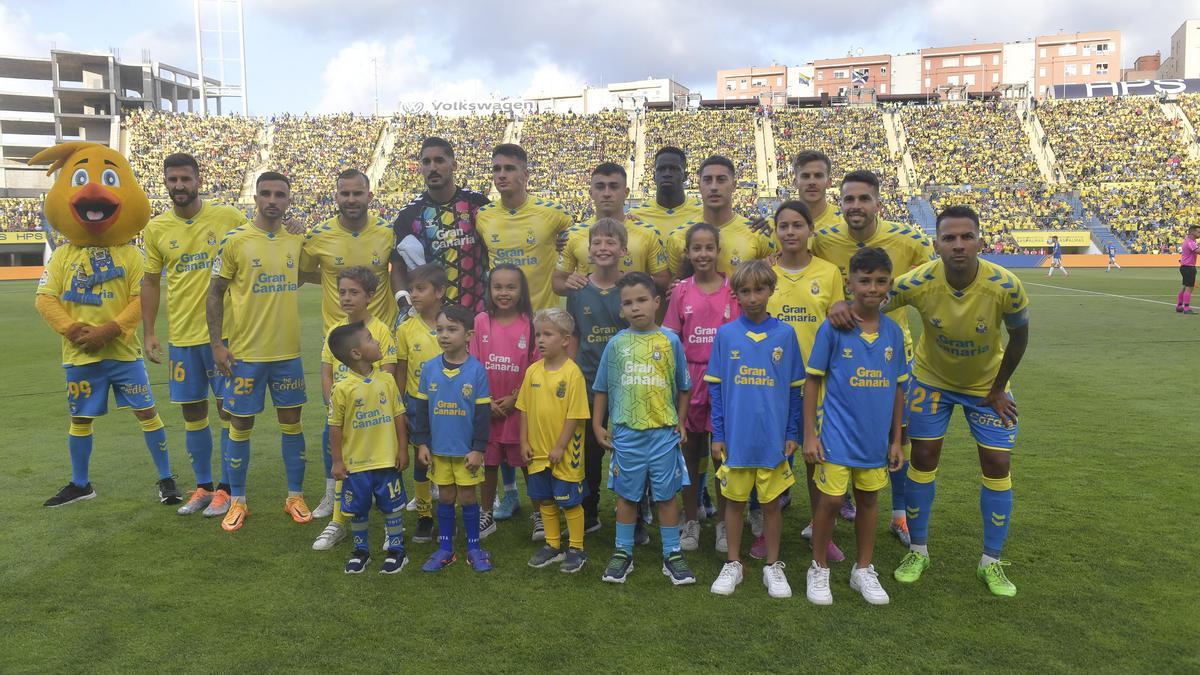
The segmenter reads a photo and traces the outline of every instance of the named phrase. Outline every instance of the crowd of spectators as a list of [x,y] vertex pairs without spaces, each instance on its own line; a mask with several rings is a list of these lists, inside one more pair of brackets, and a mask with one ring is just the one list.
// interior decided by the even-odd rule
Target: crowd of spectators
[[1057,230],[1078,229],[1082,226],[1069,201],[1050,188],[1035,186],[1006,187],[931,190],[928,198],[936,213],[950,206],[961,205],[970,206],[980,215],[981,233],[985,251],[996,253],[1017,251],[1016,241],[1009,233],[1022,230]]
[[736,166],[739,188],[758,188],[755,143],[756,119],[752,111],[744,109],[726,110],[699,109],[694,111],[648,112],[645,116],[646,131],[645,136],[646,155],[641,187],[648,193],[653,195],[653,155],[662,146],[680,147],[688,156],[689,187],[697,188],[696,172],[701,162],[709,156],[717,154],[727,156]]
[[630,138],[630,121],[627,111],[613,110],[587,115],[544,113],[527,115],[522,119],[520,136],[521,144],[529,155],[530,190],[552,193],[575,191],[589,183],[592,168],[603,162],[613,162],[628,168],[632,167],[633,144]]
[[1189,119],[1195,132],[1200,136],[1200,94],[1182,94],[1177,97],[1177,102]]
[[503,140],[509,117],[502,114],[447,117],[428,114],[394,116],[387,122],[396,137],[388,165],[376,193],[385,211],[401,207],[425,188],[418,170],[417,158],[422,141],[429,136],[438,136],[446,139],[454,146],[458,169],[456,177],[458,184],[485,193],[491,190],[491,150]]
[[1126,244],[1131,253],[1158,253],[1175,251],[1183,240],[1187,226],[1200,223],[1200,188],[1192,181],[1173,181],[1169,182],[1145,182],[1084,186],[1081,190],[1081,200],[1086,214],[1095,216]]
[[836,186],[843,175],[852,170],[869,169],[881,177],[884,193],[893,190],[898,186],[895,169],[896,161],[888,146],[882,111],[876,107],[842,106],[834,108],[791,108],[775,110],[771,115],[776,153],[775,163],[780,186],[790,186],[792,182],[791,160],[799,151],[816,149],[827,154],[833,165],[832,177]]
[[19,231],[32,231],[40,228],[41,220],[41,199],[35,198],[0,198],[0,231],[14,232]]
[[1179,121],[1166,118],[1157,99],[1150,97],[1115,97],[1068,100],[1049,100],[1038,105],[1037,113],[1053,150],[1058,168],[1070,184],[1179,179],[1196,175],[1186,156],[1183,129]]
[[1031,152],[1028,140],[1012,107],[1004,103],[989,102],[963,104],[902,107],[901,117],[909,151],[921,184],[942,186],[963,185],[1012,185],[1040,181],[1039,170]]
[[334,115],[312,116],[280,115],[272,120],[274,127],[271,152],[270,167],[285,174],[291,178],[293,201],[289,216],[311,227],[336,212],[334,200],[336,174],[351,167],[367,171],[386,118],[343,113]]
[[260,149],[258,139],[263,126],[262,119],[232,115],[209,115],[179,114],[138,109],[131,112],[124,122],[128,135],[128,157],[135,175],[150,196],[167,196],[162,178],[162,160],[169,154],[183,152],[193,155],[201,167],[205,193],[221,203],[233,203],[240,195],[247,170],[258,161]]

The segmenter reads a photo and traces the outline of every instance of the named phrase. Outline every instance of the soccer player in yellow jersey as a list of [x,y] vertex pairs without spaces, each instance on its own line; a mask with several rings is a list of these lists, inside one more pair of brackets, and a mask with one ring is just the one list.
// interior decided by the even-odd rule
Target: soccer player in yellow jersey
[[145,355],[152,363],[162,363],[163,348],[154,330],[161,300],[162,281],[165,275],[168,294],[168,382],[171,401],[180,404],[184,419],[186,447],[198,486],[188,501],[177,510],[180,515],[188,515],[203,509],[204,516],[224,515],[229,508],[230,486],[224,460],[219,484],[214,489],[212,470],[213,438],[209,427],[208,404],[209,390],[216,398],[221,424],[221,458],[226,455],[229,433],[229,414],[223,410],[224,377],[215,369],[205,321],[205,302],[211,277],[211,266],[217,254],[219,243],[230,230],[246,223],[246,216],[235,207],[207,203],[199,196],[202,180],[197,162],[190,154],[176,153],[164,158],[164,182],[173,207],[153,218],[143,232],[147,274],[143,278],[141,294]]
[[[733,213],[732,200],[737,183],[736,172],[732,161],[723,156],[715,155],[704,160],[699,169],[698,174],[703,204],[702,221],[712,224],[720,230],[721,247],[717,265],[718,272],[727,276],[741,263],[766,257],[775,251],[775,246],[770,238],[751,229],[752,221]],[[667,236],[668,262],[672,276],[677,279],[681,273],[686,243],[686,233],[695,222],[687,222],[675,228]]]
[[[436,327],[437,316],[444,305],[448,284],[446,270],[437,264],[430,263],[416,267],[407,273],[413,311],[395,330],[396,364],[395,378],[405,397],[405,407],[411,409],[413,398],[417,395],[421,375],[426,362],[442,354],[442,349],[437,340]],[[434,525],[431,484],[428,477],[428,466],[417,462],[414,466],[413,475],[415,496],[407,508],[418,512],[418,524],[412,541],[422,543],[432,541]]]
[[[909,428],[913,446],[907,486],[910,550],[893,573],[898,582],[914,583],[930,565],[927,538],[937,471],[945,433],[955,407],[961,406],[977,446],[982,473],[980,504],[983,526],[983,553],[976,573],[994,595],[1015,596],[1016,588],[1006,577],[1000,557],[1012,515],[1011,455],[1018,432],[1016,405],[1008,387],[1028,345],[1028,299],[1020,281],[1006,269],[978,257],[981,247],[979,218],[969,207],[957,206],[945,209],[938,215],[935,245],[940,258],[896,278],[890,303],[900,308],[913,307],[920,313],[923,327],[913,368],[914,382],[908,396]],[[1009,334],[1007,347],[1001,342],[1002,327]]]
[[[253,221],[230,232],[223,241],[212,269],[213,276],[206,302],[207,321],[215,365],[227,379],[223,408],[232,415],[228,458],[232,503],[222,522],[223,530],[234,531],[243,527],[248,512],[245,493],[250,451],[250,437],[256,415],[263,411],[266,393],[269,388],[282,433],[282,451],[288,486],[285,510],[297,524],[311,522],[312,516],[303,498],[305,444],[301,420],[301,406],[306,402],[304,372],[300,356],[298,265],[304,238],[283,228],[282,219],[291,202],[290,179],[270,170],[256,178],[256,215]],[[233,324],[228,347],[223,343],[224,299],[229,294]]]
[[[338,276],[341,271],[356,266],[364,266],[371,270],[378,279],[377,291],[371,296],[369,312],[390,328],[394,327],[398,310],[392,293],[389,266],[394,240],[394,234],[389,223],[367,208],[373,196],[367,175],[357,169],[346,169],[337,175],[335,197],[338,213],[307,232],[300,258],[300,282],[320,282],[322,287],[323,334],[327,335],[334,325],[347,317],[340,305]],[[328,443],[323,441],[323,455],[325,459],[326,485],[322,500],[313,511],[314,518],[325,518],[333,514],[335,503],[335,486],[330,470]]]
[[812,221],[814,230],[821,230],[844,222],[836,206],[829,203],[827,194],[832,185],[832,167],[830,159],[825,153],[814,150],[805,150],[798,153],[792,160],[793,176],[793,183],[798,199],[808,208]]
[[[894,276],[898,276],[933,259],[933,249],[928,237],[919,228],[880,219],[879,178],[872,171],[860,170],[847,173],[841,183],[841,214],[844,221],[816,231],[811,247],[814,254],[837,265],[845,278],[850,258],[859,250],[866,247],[881,247],[890,257]],[[904,514],[906,504],[904,494],[906,482],[903,478],[907,469],[907,463],[898,470],[890,472],[892,492],[892,520],[890,529],[903,543],[907,540],[908,532]],[[849,328],[854,322],[847,302],[837,302],[829,311],[831,323],[840,328]],[[906,359],[912,361],[911,336],[908,329],[907,310],[890,309],[886,315],[898,323],[905,336]],[[903,440],[906,457],[911,449],[906,436]]]
[[662,290],[668,287],[670,279],[661,231],[624,213],[624,203],[629,194],[625,169],[616,163],[603,162],[594,169],[590,181],[589,192],[595,211],[594,215],[568,232],[568,237],[552,279],[554,292],[561,295],[584,288],[588,283],[588,275],[595,267],[589,256],[589,228],[600,218],[609,218],[623,222],[628,236],[627,251],[620,264],[620,272],[641,271],[649,274]]
[[[333,330],[351,324],[362,324],[380,349],[380,357],[370,365],[394,380],[396,361],[396,349],[392,328],[370,313],[370,305],[380,283],[377,273],[364,265],[342,269],[337,278],[340,307],[346,316],[336,324],[324,342],[321,359],[321,380],[323,399],[328,409],[334,385],[347,377],[349,367],[338,359],[329,346]],[[348,520],[341,510],[341,482],[335,478],[332,490],[336,498],[328,514],[334,517],[313,543],[313,550],[329,550],[346,535]],[[334,462],[331,443],[331,425],[326,423],[322,441],[327,476],[334,476]],[[320,517],[314,508],[314,518]]]
[[685,190],[687,178],[686,156],[683,150],[672,146],[663,146],[654,155],[653,178],[656,189],[654,201],[638,208],[631,209],[629,215],[657,229],[664,237],[685,223],[702,220],[703,206],[699,200],[688,198]]
[[493,183],[501,196],[501,201],[478,209],[477,227],[488,249],[490,267],[506,262],[521,268],[529,283],[534,311],[558,305],[551,283],[557,257],[557,237],[572,226],[572,218],[561,205],[551,201],[532,198],[528,193],[528,158],[524,149],[514,144],[500,144],[492,152]]

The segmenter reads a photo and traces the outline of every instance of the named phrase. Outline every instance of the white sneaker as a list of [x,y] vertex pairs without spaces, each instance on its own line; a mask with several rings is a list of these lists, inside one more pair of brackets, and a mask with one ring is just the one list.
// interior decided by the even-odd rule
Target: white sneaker
[[680,548],[684,551],[694,551],[698,549],[699,543],[700,527],[698,521],[688,521],[683,524],[680,540]]
[[346,537],[347,533],[347,529],[338,523],[331,521],[324,529],[316,539],[312,545],[312,549],[318,551],[324,551],[332,549],[337,543]]
[[778,561],[774,564],[763,567],[763,583],[767,587],[770,598],[790,598],[792,594],[791,589],[786,577],[784,570],[786,566],[783,561]]
[[332,516],[334,509],[335,494],[333,490],[327,487],[326,491],[318,505],[312,511],[312,515],[314,519],[324,519]]
[[810,521],[801,532],[803,538],[811,541],[812,537],[812,524]]
[[875,605],[889,604],[890,598],[879,582],[878,575],[874,569],[873,565],[869,565],[865,568],[858,568],[856,564],[851,570],[850,585],[853,590],[857,590],[868,603]]
[[761,509],[757,509],[749,511],[749,520],[752,533],[755,539],[763,535],[763,514]]
[[829,568],[822,568],[814,560],[807,572],[807,579],[806,594],[809,601],[817,605],[831,605],[833,600],[829,585],[830,573]]
[[413,512],[417,511],[418,507],[418,501],[416,497],[415,497],[406,504],[405,509],[407,511]]
[[722,553],[727,553],[728,549],[726,529],[726,525],[722,520],[715,525],[715,551]]
[[710,591],[715,594],[725,596],[731,595],[739,584],[743,581],[743,567],[741,563],[737,561],[727,561],[723,566],[717,578],[710,587]]

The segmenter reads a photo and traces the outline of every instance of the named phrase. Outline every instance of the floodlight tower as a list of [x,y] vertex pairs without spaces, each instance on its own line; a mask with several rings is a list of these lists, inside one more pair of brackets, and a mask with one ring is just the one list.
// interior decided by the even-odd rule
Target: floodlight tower
[[[243,115],[248,117],[248,92],[246,74],[243,0],[194,0],[195,30],[201,113],[208,114],[208,95],[212,95],[218,98],[218,114],[220,114],[220,100],[225,97],[241,98]],[[206,78],[206,61],[215,63],[217,76],[216,81],[210,84]],[[206,51],[205,34],[216,34],[215,54],[210,43]],[[227,75],[227,63],[231,72],[236,68],[238,72],[238,82],[231,84]]]

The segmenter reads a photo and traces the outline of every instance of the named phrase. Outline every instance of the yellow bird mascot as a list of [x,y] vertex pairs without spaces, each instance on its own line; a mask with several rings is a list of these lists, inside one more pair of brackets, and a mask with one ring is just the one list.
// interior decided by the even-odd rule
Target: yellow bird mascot
[[91,142],[67,142],[40,152],[28,161],[32,164],[50,164],[48,174],[60,171],[44,204],[46,220],[69,242],[56,248],[36,289],[36,308],[48,325],[62,336],[62,362],[66,372],[67,403],[71,417],[68,442],[72,471],[71,481],[43,504],[51,508],[94,498],[96,493],[89,479],[89,461],[93,446],[92,421],[106,413],[110,388],[119,408],[133,408],[158,473],[159,501],[168,505],[182,501],[170,468],[165,429],[157,413],[135,328],[141,319],[139,296],[144,266],[143,253],[130,242],[145,226],[150,216],[150,204],[124,156],[109,148]]

